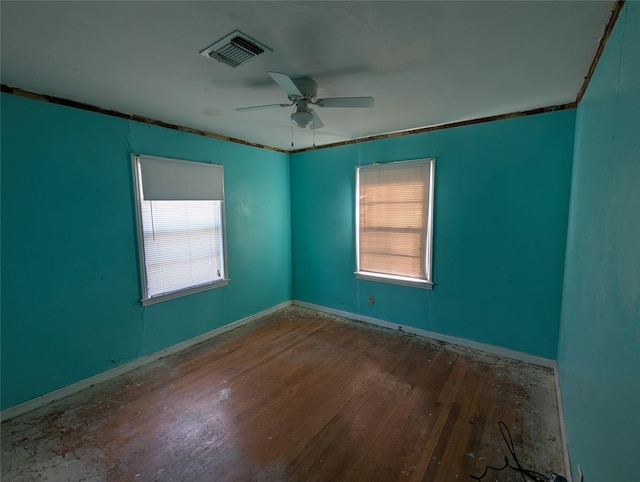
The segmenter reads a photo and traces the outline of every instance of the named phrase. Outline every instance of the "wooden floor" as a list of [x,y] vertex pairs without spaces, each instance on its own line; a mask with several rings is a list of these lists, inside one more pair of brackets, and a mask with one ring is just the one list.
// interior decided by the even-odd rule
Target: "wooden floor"
[[[397,480],[460,481],[481,474],[487,464],[501,466],[508,452],[497,425],[500,419],[510,428],[522,466],[540,471],[564,473],[554,381],[550,370],[298,308],[291,307],[221,336],[2,424],[2,481],[110,481],[392,481]],[[499,472],[484,481],[522,481],[518,474]]]

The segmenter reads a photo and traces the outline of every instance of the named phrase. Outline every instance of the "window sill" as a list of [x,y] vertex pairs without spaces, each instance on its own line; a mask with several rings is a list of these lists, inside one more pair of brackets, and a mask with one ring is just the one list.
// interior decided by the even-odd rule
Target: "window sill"
[[433,282],[430,281],[413,278],[382,274],[360,271],[356,271],[355,275],[357,279],[362,279],[371,281],[375,281],[406,286],[415,287],[423,289],[433,289]]
[[142,306],[146,306],[157,303],[169,300],[212,289],[228,285],[230,279],[226,279],[192,287],[177,291],[148,298],[143,298],[141,301]]

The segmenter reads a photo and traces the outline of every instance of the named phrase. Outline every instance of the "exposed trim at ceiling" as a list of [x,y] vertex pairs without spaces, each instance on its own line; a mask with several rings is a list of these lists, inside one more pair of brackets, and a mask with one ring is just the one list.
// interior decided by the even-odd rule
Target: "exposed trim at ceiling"
[[289,151],[275,147],[264,145],[211,132],[178,125],[172,124],[162,121],[134,114],[127,114],[117,111],[103,108],[89,104],[45,94],[41,94],[32,92],[15,87],[8,86],[4,84],[0,84],[1,92],[12,94],[18,96],[42,101],[93,112],[162,127],[203,136],[216,139],[268,150],[286,153]]
[[44,94],[39,94],[22,89],[0,84],[1,91],[7,93],[23,97],[80,109],[130,120],[212,138],[250,146],[273,151],[291,154],[377,140],[416,134],[432,131],[505,119],[519,117],[575,108],[578,104],[574,102],[565,104],[491,116],[416,128],[382,134],[351,139],[321,146],[315,146],[289,151],[283,149],[234,138],[211,132],[173,124],[134,114],[127,114],[71,100]]
[[585,93],[601,56],[608,39],[616,23],[620,13],[625,3],[625,0],[617,0],[612,9],[611,14],[604,29],[602,36],[600,40],[595,54],[583,83],[576,97],[576,104],[579,104]]
[[569,109],[576,108],[578,103],[572,102],[570,103],[510,113],[496,115],[473,119],[452,122],[399,131],[383,134],[357,138],[325,145],[311,147],[288,151],[290,154],[340,146],[372,141],[377,140],[423,133],[438,130],[501,120],[545,113]]

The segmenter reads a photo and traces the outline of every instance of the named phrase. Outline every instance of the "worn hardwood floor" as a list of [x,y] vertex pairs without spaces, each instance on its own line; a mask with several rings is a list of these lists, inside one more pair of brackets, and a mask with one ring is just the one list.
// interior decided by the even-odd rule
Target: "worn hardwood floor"
[[[294,307],[290,308],[159,361],[2,424],[2,481],[307,481],[392,481],[396,480],[461,481],[482,473],[486,464],[502,466],[507,450],[497,425],[501,419],[510,428],[522,465],[540,472],[564,472],[553,374],[550,370]],[[517,473],[493,473],[485,481],[522,481]]]

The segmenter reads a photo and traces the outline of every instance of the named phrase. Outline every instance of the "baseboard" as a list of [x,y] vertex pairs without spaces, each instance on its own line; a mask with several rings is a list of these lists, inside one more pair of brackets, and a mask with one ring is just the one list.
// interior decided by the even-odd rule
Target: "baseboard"
[[232,330],[291,305],[291,301],[289,300],[257,313],[176,344],[161,350],[141,357],[122,365],[90,377],[6,409],[0,412],[0,420],[4,421],[66,397],[96,384],[106,381],[170,355],[207,340],[221,334]]
[[560,385],[559,374],[557,363],[555,363],[554,370],[554,376],[555,380],[558,411],[560,430],[561,441],[563,449],[563,453],[565,468],[565,477],[568,482],[572,482],[572,471],[568,446],[568,441],[565,420],[563,406],[563,402]]
[[391,329],[413,334],[435,340],[473,349],[491,354],[525,362],[528,363],[553,369],[556,365],[554,360],[493,345],[486,344],[467,339],[455,337],[439,333],[421,329],[384,320],[330,308],[298,300],[293,300],[294,305],[326,313]]

